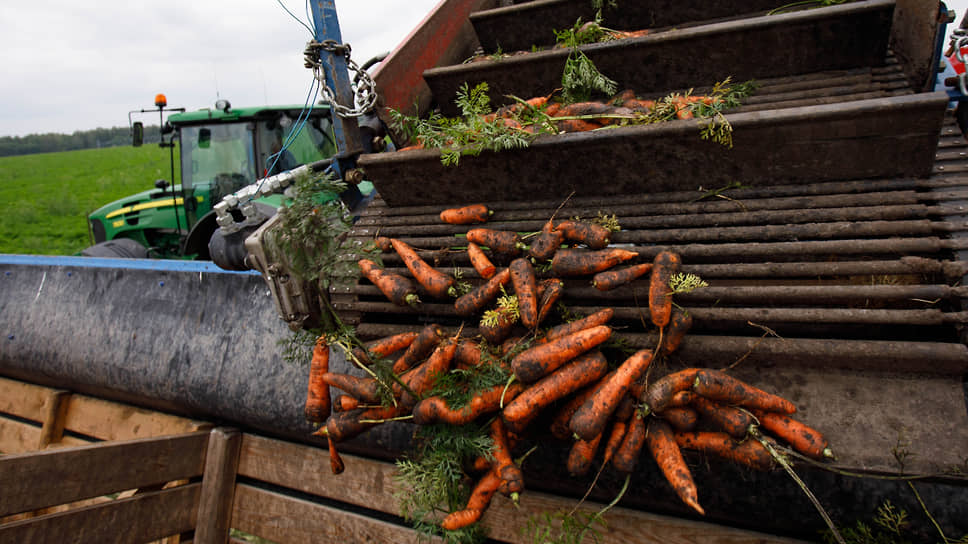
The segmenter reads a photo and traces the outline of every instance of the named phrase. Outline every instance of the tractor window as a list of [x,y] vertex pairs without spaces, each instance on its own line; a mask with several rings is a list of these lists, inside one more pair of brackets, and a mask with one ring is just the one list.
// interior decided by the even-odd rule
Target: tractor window
[[181,129],[182,184],[186,190],[201,183],[209,182],[221,188],[220,193],[227,194],[255,181],[256,175],[251,134],[251,129],[246,123],[185,127]]
[[282,114],[276,119],[260,122],[259,138],[260,160],[262,169],[270,175],[294,168],[300,165],[315,162],[329,157],[335,154],[336,150],[332,134],[332,125],[328,119],[320,117],[310,118],[295,136],[273,165],[273,154],[279,152],[295,124],[294,120]]

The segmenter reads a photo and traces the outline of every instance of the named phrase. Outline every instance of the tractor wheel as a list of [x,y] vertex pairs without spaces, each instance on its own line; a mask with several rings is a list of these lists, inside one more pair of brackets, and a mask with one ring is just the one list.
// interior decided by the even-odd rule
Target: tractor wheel
[[81,253],[82,256],[91,257],[114,258],[128,258],[141,259],[148,258],[147,249],[142,245],[136,241],[128,238],[118,238],[118,239],[101,242],[85,249]]

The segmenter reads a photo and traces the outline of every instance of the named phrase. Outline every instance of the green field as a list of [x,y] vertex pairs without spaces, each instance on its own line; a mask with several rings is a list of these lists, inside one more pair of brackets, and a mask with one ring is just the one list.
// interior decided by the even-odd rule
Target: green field
[[[73,255],[91,244],[86,221],[87,214],[105,204],[130,194],[153,188],[154,181],[162,178],[170,180],[169,151],[155,146],[133,147],[120,147],[7,157],[0,158],[0,201],[5,209],[0,215],[0,254]],[[177,169],[177,151],[175,157]]]

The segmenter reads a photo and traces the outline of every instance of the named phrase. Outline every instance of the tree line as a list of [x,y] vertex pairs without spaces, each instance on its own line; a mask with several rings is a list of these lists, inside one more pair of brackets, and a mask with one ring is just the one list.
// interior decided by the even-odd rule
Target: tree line
[[[92,130],[76,131],[70,134],[47,133],[43,134],[31,134],[24,136],[0,136],[0,157],[52,152],[70,151],[74,150],[131,145],[131,135],[129,127],[113,127],[111,128],[97,128]],[[158,125],[145,125],[144,130],[144,144],[159,143],[160,133]]]

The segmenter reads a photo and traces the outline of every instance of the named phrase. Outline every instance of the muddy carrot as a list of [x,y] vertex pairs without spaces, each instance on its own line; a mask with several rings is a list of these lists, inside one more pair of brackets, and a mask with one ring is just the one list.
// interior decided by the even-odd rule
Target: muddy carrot
[[449,224],[458,225],[465,225],[486,222],[493,213],[485,204],[473,204],[456,208],[450,208],[442,211],[439,216],[442,221]]
[[454,278],[435,269],[418,256],[417,252],[409,245],[397,239],[391,239],[391,243],[394,249],[400,256],[411,273],[420,285],[432,296],[439,298],[446,298],[451,292],[456,282]]
[[478,286],[469,292],[459,297],[454,304],[456,313],[461,316],[466,317],[472,316],[478,313],[495,300],[501,292],[502,287],[506,285],[509,281],[513,279],[513,271],[509,269],[504,269],[496,274],[484,283]]
[[638,461],[639,455],[645,443],[648,421],[640,412],[636,411],[630,420],[622,441],[615,452],[612,458],[612,465],[618,472],[628,474],[633,472]]
[[661,414],[656,414],[670,424],[670,426],[678,432],[684,432],[693,431],[698,423],[699,417],[696,411],[689,407],[682,406],[666,408]]
[[588,384],[595,382],[608,372],[608,363],[604,356],[597,350],[575,358],[554,372],[535,382],[510,402],[506,402],[502,415],[509,429],[521,434],[540,412],[553,403],[577,391]]
[[451,531],[457,530],[479,521],[484,512],[503,481],[494,469],[484,475],[475,486],[465,509],[450,513],[441,521],[441,528]]
[[323,380],[329,385],[341,390],[362,402],[366,404],[376,404],[380,403],[380,384],[373,378],[365,378],[339,373],[326,372],[323,376]]
[[756,411],[755,414],[761,426],[777,437],[788,443],[793,449],[802,454],[817,460],[834,457],[826,439],[816,430],[799,421],[793,419],[786,415],[770,412]]
[[336,412],[342,412],[354,410],[360,407],[360,401],[352,396],[344,394],[340,394],[333,400],[333,410]]
[[559,325],[548,330],[544,336],[544,340],[553,340],[593,326],[603,325],[610,321],[614,314],[613,308],[605,308],[580,319]]
[[508,338],[512,332],[518,319],[510,312],[500,309],[495,309],[492,313],[484,314],[492,319],[482,319],[479,330],[484,339],[492,346],[498,346]]
[[680,448],[696,451],[734,462],[758,470],[770,470],[774,462],[770,453],[761,443],[754,439],[750,439],[740,442],[736,441],[726,433],[720,432],[676,432],[675,437],[676,441]]
[[601,272],[621,263],[638,257],[638,253],[623,249],[613,248],[600,250],[564,249],[557,250],[552,261],[551,272],[557,276],[571,276],[590,275]]
[[610,463],[623,440],[628,429],[628,419],[624,420],[616,420],[613,424],[608,436],[603,452],[603,465]]
[[558,408],[549,426],[552,435],[561,440],[569,440],[573,435],[569,427],[570,420],[576,410],[600,387],[601,381],[583,388],[566,400],[562,406]]
[[360,259],[358,263],[363,276],[375,286],[393,303],[402,306],[413,306],[420,303],[416,285],[406,277],[379,268],[374,262],[367,259]]
[[511,283],[518,298],[518,306],[521,322],[527,329],[534,329],[537,325],[538,307],[536,278],[534,269],[529,259],[524,258],[517,258],[512,261],[509,266]]
[[397,374],[401,374],[414,366],[426,358],[439,344],[445,334],[443,330],[439,325],[432,324],[424,327],[410,345],[407,350],[393,366],[393,372]]
[[677,350],[685,336],[691,327],[693,322],[692,316],[678,307],[673,307],[669,323],[663,332],[662,339],[662,343],[659,349],[661,353],[668,354]]
[[466,234],[467,240],[476,244],[490,248],[493,251],[504,254],[513,255],[518,253],[527,246],[522,243],[520,236],[516,232],[482,228],[475,228],[469,230]]
[[591,249],[598,250],[605,249],[608,245],[610,241],[611,231],[604,227],[598,224],[585,221],[569,220],[564,220],[557,223],[553,229],[560,231],[567,241],[585,244]]
[[735,407],[724,405],[697,395],[690,405],[702,416],[703,420],[709,423],[713,428],[723,431],[737,439],[741,439],[745,437],[754,421],[752,415],[745,411]]
[[677,372],[671,373],[656,381],[647,388],[644,396],[639,398],[652,412],[661,412],[671,403],[673,396],[682,391],[688,390],[692,387],[700,368],[688,368]]
[[518,379],[526,383],[531,383],[548,374],[572,359],[588,351],[609,339],[611,335],[611,328],[604,326],[596,326],[572,334],[528,349],[516,356],[511,363],[512,371]]
[[507,430],[502,419],[498,416],[490,423],[489,434],[493,444],[492,452],[494,459],[494,468],[503,481],[498,490],[506,496],[512,496],[524,490],[523,474],[520,468],[514,461],[511,455],[511,448]]
[[536,236],[527,253],[532,257],[539,260],[544,261],[552,258],[554,253],[559,249],[564,240],[564,235],[562,231],[554,228],[552,222],[548,221],[542,229],[542,231]]
[[538,294],[538,308],[537,325],[540,325],[551,311],[564,292],[564,282],[556,278],[549,278],[539,282]]
[[672,275],[678,271],[681,260],[677,254],[665,251],[661,251],[654,259],[650,280],[649,295],[649,307],[651,321],[658,327],[664,327],[670,322],[672,307],[672,294],[669,285]]
[[776,395],[771,394],[743,382],[718,370],[710,369],[702,369],[696,376],[692,389],[699,395],[728,404],[742,406],[749,409],[753,409],[784,414],[793,414],[797,409],[791,402]]
[[389,252],[393,250],[392,245],[389,238],[384,236],[377,236],[374,240],[375,245],[383,252]]
[[651,418],[646,437],[650,452],[665,477],[681,500],[698,512],[704,515],[704,511],[698,502],[698,493],[694,482],[676,441],[674,433],[666,422],[657,418]]
[[523,384],[513,384],[505,389],[504,384],[500,384],[477,394],[463,407],[455,409],[450,407],[444,398],[438,396],[425,398],[417,403],[412,410],[414,423],[420,425],[442,422],[452,425],[464,425],[476,419],[482,415],[494,412],[500,409],[500,405],[503,396],[504,402],[509,402],[517,396],[523,389]]
[[454,368],[468,369],[483,363],[483,352],[477,342],[467,339],[459,341],[454,357],[453,364]]
[[[410,373],[405,381],[412,392],[418,395],[422,395],[434,385],[438,377],[448,371],[452,363],[457,347],[457,342],[449,340],[437,346],[427,360]],[[401,397],[401,405],[411,407],[419,400],[412,397],[410,392],[404,391]]]
[[579,439],[574,442],[570,450],[566,465],[568,473],[573,477],[581,476],[587,473],[591,467],[595,455],[602,439],[602,434],[600,433],[589,440]]
[[320,336],[315,343],[311,360],[306,402],[305,401],[304,413],[307,420],[314,423],[321,423],[325,421],[331,410],[330,393],[329,387],[323,379],[323,375],[328,372],[329,362],[329,348],[324,335]]
[[597,273],[592,279],[592,283],[595,288],[601,291],[605,291],[613,289],[628,283],[650,272],[652,268],[652,263],[641,263],[620,269],[613,269]]
[[485,279],[490,279],[496,272],[496,268],[481,248],[473,242],[468,242],[467,251],[472,265],[481,277]]
[[335,442],[331,436],[327,435],[328,446],[331,468],[331,472],[336,475],[340,474],[345,470],[345,466],[338,452]]
[[[558,131],[567,133],[591,131],[602,127],[602,124],[591,120],[573,119],[561,119],[555,120],[555,124]],[[557,114],[558,118],[562,116],[561,109]]]
[[404,332],[375,340],[366,344],[363,348],[358,347],[353,349],[353,354],[363,365],[370,365],[375,360],[381,359],[393,354],[401,350],[407,349],[418,335],[416,332]]
[[327,419],[326,426],[313,434],[325,434],[336,442],[340,442],[355,437],[378,424],[373,422],[392,418],[401,414],[401,407],[390,406],[367,409],[359,409],[347,412],[334,413]]
[[653,357],[652,351],[645,349],[637,352],[624,361],[615,372],[610,374],[599,391],[587,400],[575,413],[570,423],[570,428],[580,438],[587,440],[602,433],[609,419],[623,399],[632,383],[641,377],[652,361]]

